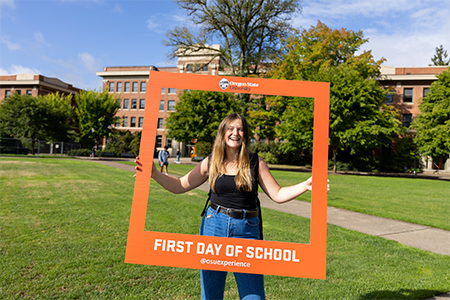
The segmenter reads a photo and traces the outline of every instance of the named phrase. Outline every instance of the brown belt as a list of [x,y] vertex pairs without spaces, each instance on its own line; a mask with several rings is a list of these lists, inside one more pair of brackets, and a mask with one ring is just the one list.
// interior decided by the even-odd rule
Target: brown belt
[[258,208],[252,210],[236,209],[224,207],[211,202],[210,206],[212,209],[229,216],[238,219],[251,218],[255,217],[259,215],[259,211]]

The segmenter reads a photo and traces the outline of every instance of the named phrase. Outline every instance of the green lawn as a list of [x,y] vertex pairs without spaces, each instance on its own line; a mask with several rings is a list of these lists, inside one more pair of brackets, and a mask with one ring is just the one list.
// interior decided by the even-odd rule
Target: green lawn
[[[397,220],[450,230],[450,181],[424,179],[345,175],[329,175],[331,190],[328,196],[328,205],[331,206]],[[308,178],[310,173],[286,171],[271,171],[281,186],[292,185]],[[169,172],[173,174],[182,175],[190,171],[195,166],[191,165],[169,165]],[[310,201],[310,192],[298,197],[299,200]]]
[[[128,226],[134,183],[133,173],[104,166],[88,161],[77,160],[0,158],[0,228],[1,232],[0,247],[0,299],[200,299],[199,270],[124,264],[124,259]],[[265,276],[267,299],[422,299],[450,291],[450,257],[408,247],[395,242],[328,225],[327,265],[327,280],[322,280],[269,276]],[[147,229],[197,234],[200,221],[200,215],[207,194],[196,190],[184,195],[173,195],[163,190],[153,181],[146,225]],[[309,238],[309,220],[291,215],[264,209],[265,239],[302,242]],[[237,289],[230,275],[226,290],[226,299],[237,299]],[[341,176],[331,178],[333,184],[345,186],[345,181],[338,181]],[[365,185],[354,185],[354,194],[363,193],[355,188]],[[176,171],[172,164],[171,171]]]

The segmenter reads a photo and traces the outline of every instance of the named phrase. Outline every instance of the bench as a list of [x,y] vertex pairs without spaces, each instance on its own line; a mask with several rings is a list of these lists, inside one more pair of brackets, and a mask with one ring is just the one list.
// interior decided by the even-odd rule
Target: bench
[[115,157],[115,154],[112,152],[102,152],[101,155],[103,157]]
[[203,160],[205,158],[201,156],[196,156],[192,158],[191,161],[195,162],[199,162]]
[[135,158],[136,156],[132,153],[121,153],[121,157],[124,158]]

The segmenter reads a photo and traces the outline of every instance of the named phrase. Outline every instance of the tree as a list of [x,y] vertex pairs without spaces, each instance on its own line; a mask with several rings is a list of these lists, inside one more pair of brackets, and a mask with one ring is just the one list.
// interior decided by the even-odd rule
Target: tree
[[435,48],[436,53],[435,54],[431,59],[431,61],[434,63],[429,65],[431,66],[448,66],[450,63],[450,59],[447,59],[448,55],[446,50],[444,49],[443,45],[439,45],[441,46]]
[[341,29],[331,29],[323,23],[318,21],[317,25],[312,27],[308,30],[296,31],[287,38],[283,39],[283,55],[273,66],[271,74],[273,78],[292,80],[310,80],[323,68],[335,67],[345,64],[351,65],[360,72],[364,78],[380,75],[379,66],[386,60],[383,58],[377,61],[374,60],[371,51],[365,51],[359,55],[354,55],[368,39],[364,39],[362,31],[355,32],[351,30]]
[[[15,138],[23,138],[35,140],[37,139],[55,141],[69,141],[70,121],[72,115],[71,104],[71,96],[63,96],[57,93],[44,96],[35,97],[27,95],[20,95],[16,94],[10,97],[5,98],[0,107],[0,127],[2,136],[11,136]],[[32,151],[34,154],[34,142],[32,142]]]
[[[332,30],[319,21],[317,25],[285,40],[285,53],[279,64],[275,66],[272,74],[273,78],[330,82],[330,119],[329,144],[333,154],[333,170],[336,171],[337,154],[340,150],[349,149],[352,154],[369,149],[380,146],[400,132],[398,114],[392,109],[384,105],[385,91],[373,77],[379,73],[379,68],[383,60],[375,61],[370,51],[355,55],[360,46],[367,41],[360,31],[356,33],[345,29],[337,30]],[[279,137],[289,141],[285,146],[285,150],[304,149],[312,145],[313,120],[313,100],[304,98],[296,99],[282,97],[272,98],[275,108],[285,105],[286,109],[279,118],[285,121],[276,129]]]
[[142,131],[139,131],[132,133],[128,130],[115,130],[112,134],[110,140],[106,145],[103,151],[106,152],[114,152],[118,157],[122,153],[132,153],[136,156],[138,156],[139,152],[141,136]]
[[75,96],[76,106],[75,111],[81,138],[89,140],[92,146],[100,143],[102,138],[109,135],[112,130],[112,125],[116,123],[117,119],[115,116],[120,106],[118,96],[114,94],[110,94],[106,88],[102,92],[94,91],[96,90],[81,91],[80,94]]
[[[273,60],[278,54],[280,37],[287,36],[291,28],[290,22],[293,14],[300,11],[300,0],[217,0],[213,1],[197,0],[177,0],[178,6],[187,13],[192,23],[200,29],[195,33],[186,27],[178,27],[167,32],[167,39],[164,44],[173,48],[168,57],[172,59],[181,54],[194,53],[205,49],[215,53],[215,57],[220,57],[224,64],[233,75],[244,76],[251,74],[258,74],[259,67]],[[221,45],[220,49],[213,48],[205,43],[219,40]]]
[[230,113],[237,111],[239,107],[238,103],[234,100],[232,94],[206,91],[185,91],[180,97],[180,101],[175,107],[175,111],[171,113],[167,120],[166,127],[168,130],[168,137],[176,139],[178,141],[187,142],[193,139],[205,142],[213,143],[217,132],[218,127],[223,118]]
[[423,99],[419,107],[421,112],[413,121],[412,126],[416,131],[416,136],[415,138],[419,151],[424,154],[432,156],[447,156],[450,152],[450,68],[437,76],[438,80],[431,84],[430,91]]

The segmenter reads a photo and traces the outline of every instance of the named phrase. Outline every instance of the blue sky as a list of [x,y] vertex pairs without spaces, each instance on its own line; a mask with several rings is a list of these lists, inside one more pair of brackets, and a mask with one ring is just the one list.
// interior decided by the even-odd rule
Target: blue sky
[[[139,66],[143,65],[174,66],[177,62],[165,60],[169,49],[161,44],[168,29],[189,24],[186,14],[171,0],[10,0],[0,0],[0,75],[24,73],[32,73],[58,78],[79,88],[92,89],[101,87],[101,78],[95,74],[106,66]],[[442,44],[450,54],[450,0],[302,0],[303,12],[295,17],[293,23],[296,28],[309,28],[319,20],[332,28],[347,28],[355,31],[362,30],[369,42],[363,46],[362,50],[372,50],[376,59],[383,57],[387,59],[384,65],[395,66],[426,66],[430,63],[436,47]]]

